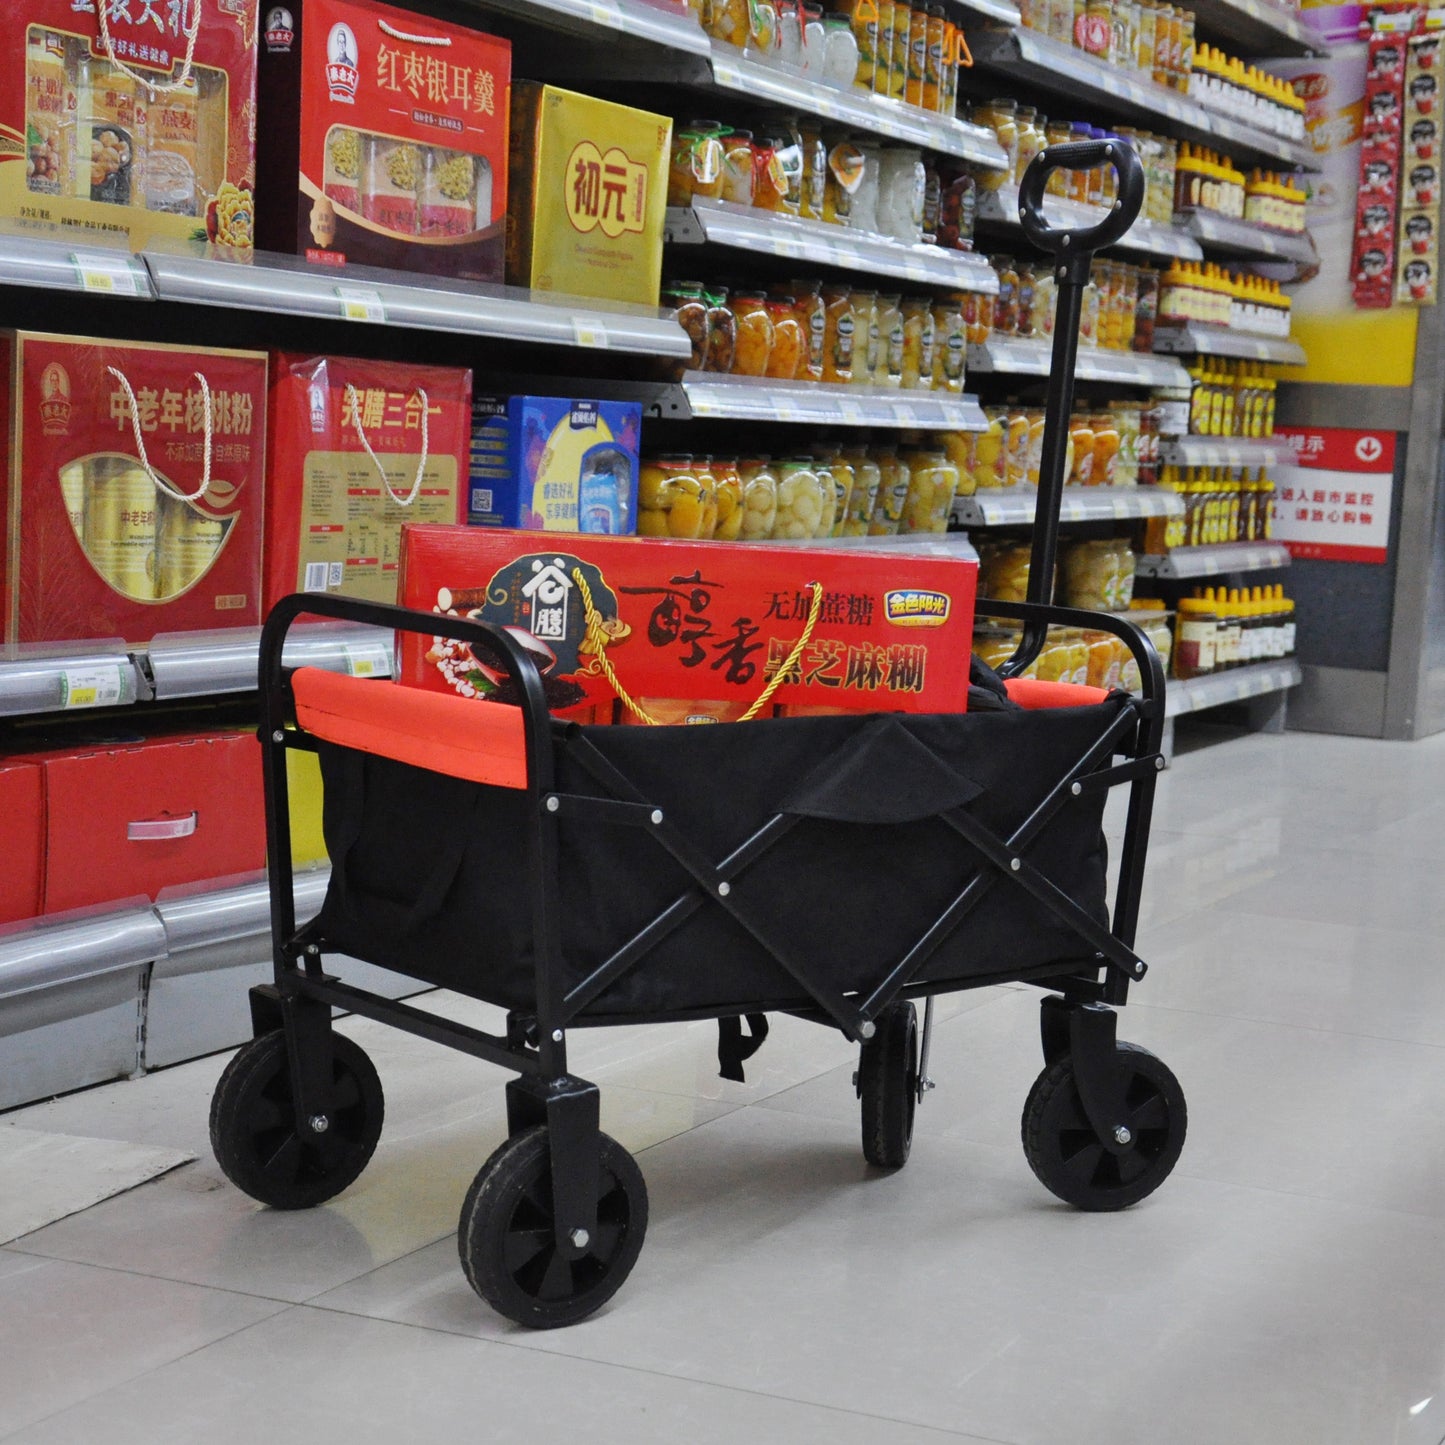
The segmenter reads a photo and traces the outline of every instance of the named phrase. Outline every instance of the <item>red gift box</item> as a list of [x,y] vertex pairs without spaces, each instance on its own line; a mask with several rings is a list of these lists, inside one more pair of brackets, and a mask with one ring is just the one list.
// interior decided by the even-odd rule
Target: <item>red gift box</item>
[[260,622],[261,531],[266,419],[266,356],[260,353],[19,333],[0,344],[0,375],[11,403],[0,413],[0,434],[10,458],[5,504],[0,510],[0,539],[8,564],[1,602],[6,640],[24,642],[117,638],[139,645],[161,632],[251,626]]
[[[821,583],[824,592],[815,631],[772,701],[782,704],[821,704],[865,711],[962,712],[966,705],[977,568],[972,561],[870,549],[681,542],[596,536],[568,537],[566,547],[539,548],[535,532],[408,526],[403,535],[402,598],[407,607],[479,618],[512,628],[539,658],[553,708],[610,706],[616,694],[587,635],[583,596],[573,574],[580,569],[609,640],[605,655],[631,696],[752,702],[785,663],[809,618],[810,583]],[[496,669],[462,645],[411,636],[404,638],[400,680],[410,685],[505,701],[510,693]]]
[[396,602],[402,525],[406,521],[455,523],[466,520],[471,422],[471,375],[468,370],[341,358],[273,356],[264,585],[266,607],[293,591],[330,592],[381,602]]
[[264,865],[265,835],[259,745],[253,732],[223,731],[152,738],[139,743],[38,755],[45,779],[45,853],[44,912],[51,913],[142,895],[154,899],[163,888],[256,870]]
[[0,924],[16,922],[36,916],[41,910],[43,891],[44,852],[43,775],[41,766],[33,759],[12,758],[0,761],[0,855],[5,861],[0,877]]
[[328,264],[363,263],[467,279],[503,279],[511,46],[499,38],[368,0],[288,0],[289,26],[269,29],[262,42],[259,69],[259,106],[267,141],[258,154],[258,245]]

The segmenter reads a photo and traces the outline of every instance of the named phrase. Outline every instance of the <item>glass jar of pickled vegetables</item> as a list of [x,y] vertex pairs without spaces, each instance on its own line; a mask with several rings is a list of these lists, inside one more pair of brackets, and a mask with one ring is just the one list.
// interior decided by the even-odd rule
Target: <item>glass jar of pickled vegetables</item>
[[1094,460],[1094,433],[1089,417],[1075,414],[1070,422],[1070,440],[1073,451],[1072,465],[1066,479],[1069,485],[1082,486],[1091,486]]
[[852,383],[859,385],[871,385],[879,346],[877,319],[877,292],[854,289],[850,293],[850,305],[854,322],[852,368]]
[[769,296],[766,304],[773,330],[772,348],[765,373],[769,377],[793,381],[800,373],[804,359],[804,341],[795,298],[791,295],[777,296]]
[[846,510],[842,536],[866,536],[868,532],[881,479],[881,468],[863,443],[849,443],[842,447],[840,456],[852,468],[853,484]]
[[755,194],[755,155],[752,131],[735,129],[728,132],[721,140],[724,152],[721,173],[722,177],[720,193],[721,199],[743,205],[752,205]]
[[715,486],[717,515],[714,539],[722,541],[734,541],[739,538],[744,517],[743,485],[736,458],[728,457],[713,457],[711,471]]
[[697,371],[704,369],[708,345],[708,308],[701,282],[679,281],[664,285],[661,295],[662,304],[673,309],[679,324],[689,337],[692,349],[687,365],[689,370]]
[[778,39],[775,53],[780,67],[794,74],[800,74],[802,69],[803,19],[801,6],[798,0],[775,0]]
[[695,197],[714,198],[721,194],[723,153],[721,138],[727,129],[714,121],[694,120],[675,131],[669,169],[668,190],[668,206],[687,206]]
[[698,540],[702,536],[708,508],[713,505],[704,485],[698,478],[692,457],[687,455],[667,455],[643,463],[639,469],[638,532],[642,536]]
[[814,456],[812,460],[812,467],[818,481],[821,509],[815,537],[820,539],[832,537],[839,520],[840,513],[837,480],[834,475],[831,462],[828,458]]
[[802,181],[800,214],[806,218],[821,221],[825,219],[825,199],[827,176],[827,150],[820,128],[813,122],[805,122],[800,126],[799,133],[802,155]]
[[877,447],[876,458],[880,471],[880,478],[869,528],[869,535],[890,536],[898,532],[907,498],[911,475],[907,462],[900,457],[895,446],[890,443]]
[[754,204],[760,208],[796,215],[800,213],[803,187],[803,158],[801,135],[794,120],[789,119],[779,124],[766,127],[755,134],[755,167]]
[[918,449],[904,452],[903,457],[909,465],[910,481],[899,532],[904,534],[945,533],[948,528],[949,512],[959,484],[959,471],[942,449]]
[[764,293],[759,291],[736,292],[732,299],[732,309],[737,325],[737,337],[732,366],[733,375],[766,376],[774,342],[774,329]]
[[896,293],[883,294],[879,293],[875,310],[879,335],[879,352],[878,363],[872,371],[872,385],[897,388],[902,384],[905,339],[903,315],[900,295]]
[[704,366],[705,371],[727,374],[732,371],[737,339],[737,322],[729,302],[727,288],[705,289],[704,297],[708,307],[708,343]]
[[777,8],[773,0],[749,0],[749,31],[746,48],[757,55],[771,59],[778,47],[779,41]]
[[788,284],[795,297],[795,311],[800,324],[803,353],[801,367],[795,374],[800,378],[816,381],[823,379],[826,338],[826,308],[821,295],[821,282],[816,280],[795,281]]
[[702,517],[697,540],[710,540],[714,538],[718,516],[716,479],[713,473],[711,456],[694,454],[692,461],[692,471],[702,488]]
[[[784,461],[778,472],[777,505],[772,537],[777,540],[794,541],[814,539],[821,535],[820,528],[823,517],[823,492],[812,457],[794,457]],[[830,487],[830,509],[836,506]]]
[[1026,412],[1029,430],[1029,437],[1026,467],[1026,484],[1035,487],[1039,485],[1041,475],[1043,444],[1047,423],[1045,411],[1031,407]]
[[854,343],[854,321],[850,297],[850,289],[847,285],[830,283],[822,288],[825,319],[823,370],[822,380],[826,382],[847,383],[851,381]]
[[994,300],[992,296],[970,292],[965,294],[962,301],[967,338],[969,345],[984,345],[989,339],[993,331]]
[[[1073,138],[1070,124],[1066,121],[1050,120],[1045,127],[1045,142],[1048,147],[1069,143]],[[1067,195],[1068,171],[1060,169],[1052,172],[1047,180],[1045,188],[1046,193],[1058,196]]]
[[1034,271],[1031,331],[1035,337],[1051,338],[1057,298],[1057,285],[1054,273],[1048,266],[1037,266]]
[[740,462],[739,469],[742,485],[742,515],[739,539],[743,541],[765,541],[773,536],[778,504],[778,476],[766,458],[749,458]]
[[923,203],[926,179],[922,150],[904,145],[890,145],[883,148],[880,155],[880,187],[877,215],[879,232],[908,246],[921,243]]
[[848,138],[830,144],[827,155],[827,171],[825,182],[823,221],[851,226],[854,199],[863,182],[868,161],[862,150]]
[[957,496],[973,495],[978,490],[975,473],[977,433],[962,431],[949,431],[937,434],[937,439],[942,446],[946,456],[958,471]]
[[747,44],[749,36],[749,9],[748,0],[710,0],[707,29],[710,35],[741,48]]
[[854,22],[846,15],[826,15],[824,19],[824,55],[823,70],[824,78],[837,85],[848,87],[858,78],[860,55],[859,43],[853,28]]
[[1014,268],[1018,279],[1016,295],[1016,333],[1019,337],[1027,339],[1034,335],[1034,295],[1036,280],[1035,268],[1032,263],[1021,260],[1015,263]]
[[845,528],[851,514],[853,495],[857,485],[856,469],[851,460],[843,455],[840,447],[834,444],[829,459],[829,467],[833,477],[837,505],[834,523],[830,535],[835,538],[845,535]]
[[901,383],[902,389],[928,389],[932,387],[935,328],[932,310],[928,297],[908,297],[903,300],[901,305],[904,335],[903,361]]
[[1007,406],[1006,467],[1007,484],[1011,487],[1021,487],[1027,485],[1030,432],[1028,411],[1016,401],[1010,401]]
[[932,310],[934,324],[933,389],[954,393],[962,392],[964,385],[967,335],[961,301],[957,295],[948,295],[935,300]]
[[1096,486],[1113,486],[1115,482],[1115,466],[1120,443],[1120,436],[1116,417],[1107,410],[1092,414],[1089,422],[1094,434],[1094,456],[1090,484]]
[[1046,143],[1045,131],[1040,123],[1037,110],[1030,106],[1019,106],[1016,120],[1018,144],[1013,173],[1015,184],[1021,184],[1025,172],[1029,164],[1043,149]]
[[1018,105],[1015,100],[1003,98],[977,104],[973,107],[972,118],[974,123],[992,130],[1006,157],[1007,164],[1004,169],[984,171],[978,177],[979,185],[988,190],[996,190],[1012,180],[1017,171],[1020,142],[1018,122]]
[[993,600],[1007,602],[1026,602],[1031,562],[1031,547],[1027,543],[1008,541],[995,541],[980,549],[979,593]]
[[852,195],[846,224],[851,228],[877,234],[879,227],[879,207],[882,145],[870,137],[855,135],[850,138],[850,143],[863,158],[859,182]]
[[1001,254],[990,259],[998,280],[998,291],[993,300],[993,334],[1010,338],[1018,333],[1018,274],[1012,259]]

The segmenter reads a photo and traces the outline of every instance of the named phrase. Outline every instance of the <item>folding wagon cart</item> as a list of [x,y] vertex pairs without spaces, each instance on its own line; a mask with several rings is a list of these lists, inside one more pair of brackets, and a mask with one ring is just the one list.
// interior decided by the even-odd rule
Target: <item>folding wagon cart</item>
[[[580,1026],[718,1018],[722,1071],[733,1078],[766,1032],[765,1014],[780,1011],[837,1028],[862,1046],[856,1079],[866,1160],[897,1169],[910,1154],[915,1108],[926,1092],[935,994],[1009,981],[1041,986],[1044,1067],[1023,1108],[1023,1150],[1041,1182],[1080,1209],[1115,1210],[1142,1200],[1168,1176],[1183,1146],[1187,1109],[1177,1080],[1153,1054],[1115,1039],[1116,1011],[1146,967],[1133,948],[1163,725],[1164,683],[1159,658],[1139,630],[1117,618],[1050,605],[1080,303],[1094,251],[1125,233],[1142,202],[1143,170],[1127,145],[1095,142],[1049,148],[1027,170],[1019,204],[1026,233],[1054,259],[1060,297],[1027,603],[979,603],[980,613],[1022,623],[1022,642],[1002,671],[1010,698],[957,715],[856,715],[669,728],[584,726],[551,718],[535,661],[513,635],[491,624],[327,597],[293,595],[274,608],[263,633],[260,671],[275,983],[251,990],[255,1036],[228,1065],[213,1096],[210,1137],[221,1167],[242,1190],[275,1208],[313,1207],[346,1189],[367,1165],[383,1126],[382,1084],[362,1049],[331,1026],[333,1007],[393,1025],[515,1071],[506,1091],[509,1137],[482,1167],[463,1204],[457,1242],[467,1280],[502,1315],[536,1328],[574,1323],[605,1303],[632,1270],[647,1226],[647,1190],[634,1160],[599,1128],[598,1088],[568,1072],[568,1030]],[[281,664],[287,629],[303,613],[461,640],[508,675],[520,705],[486,704]],[[286,764],[290,748],[319,754],[332,878],[321,914],[298,928],[293,904]],[[1052,625],[1097,628],[1124,640],[1140,666],[1140,695],[1022,680]],[[505,1009],[505,1033],[491,1034],[355,988],[325,970],[325,955],[346,954]],[[1074,232],[1049,229],[1040,211],[1049,172],[1101,164],[1117,169],[1119,202],[1097,227]],[[1130,788],[1120,875],[1110,920],[1102,816],[1109,788]]]

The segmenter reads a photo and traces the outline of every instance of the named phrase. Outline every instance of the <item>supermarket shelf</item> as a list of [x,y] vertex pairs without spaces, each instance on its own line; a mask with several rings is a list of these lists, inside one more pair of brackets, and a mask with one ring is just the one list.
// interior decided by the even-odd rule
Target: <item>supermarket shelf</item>
[[669,208],[666,214],[665,241],[677,245],[711,244],[878,275],[894,276],[913,282],[989,294],[998,292],[997,275],[984,256],[930,245],[907,246],[895,240],[834,225],[720,201],[697,198],[689,208]]
[[[1200,261],[1204,254],[1198,240],[1181,229],[1141,219],[1137,221],[1114,249],[1130,250],[1154,256]],[[977,220],[1021,230],[1018,210],[1018,189],[1011,184],[995,190],[979,192]],[[1045,217],[1052,225],[1074,228],[1096,225],[1106,213],[1102,208],[1046,195],[1044,206]]]
[[1166,580],[1182,580],[1223,575],[1234,573],[1277,569],[1290,565],[1290,554],[1282,544],[1265,542],[1253,543],[1246,542],[1203,546],[1178,547],[1161,556],[1142,555],[1137,559],[1136,576]]
[[842,87],[814,76],[806,79],[750,58],[725,41],[711,41],[711,81],[716,88],[743,93],[754,102],[770,102],[814,114],[867,131],[952,155],[992,169],[1002,169],[1007,165],[1006,155],[990,130],[852,87]]
[[[1184,514],[1182,498],[1175,492],[1154,487],[1120,488],[1065,487],[1061,503],[1060,520],[1069,523],[1133,519]],[[953,521],[964,527],[1030,525],[1034,522],[1037,504],[1037,489],[1027,487],[1020,489],[980,490],[974,494],[955,498],[952,510]]]
[[1166,690],[1165,714],[1167,718],[1243,701],[1289,689],[1301,683],[1302,674],[1299,664],[1292,660],[1252,665],[1185,681],[1170,681]]
[[549,22],[567,31],[591,36],[597,28],[618,32],[627,39],[645,41],[677,51],[706,56],[709,46],[709,39],[691,12],[678,13],[642,0],[486,0],[485,9],[498,10],[526,20]]
[[1307,355],[1298,343],[1289,339],[1268,337],[1197,325],[1173,326],[1157,325],[1155,331],[1155,351],[1177,354],[1200,354],[1259,361],[1287,365],[1305,365]]
[[1021,24],[1021,14],[1017,7],[1006,0],[959,0],[960,7],[972,13],[979,14],[1008,26],[1016,26]]
[[1290,260],[1302,265],[1313,265],[1318,259],[1315,246],[1308,232],[1292,234],[1275,231],[1255,224],[1203,210],[1197,210],[1179,216],[1179,226],[1206,251],[1212,254],[1269,259]]
[[1290,453],[1286,446],[1275,441],[1235,437],[1189,436],[1161,439],[1160,460],[1167,464],[1186,467],[1215,466],[1256,469],[1276,465]]
[[1215,38],[1228,45],[1231,51],[1249,57],[1281,57],[1314,55],[1322,49],[1319,39],[1300,21],[1296,12],[1270,0],[1194,0],[1191,5],[1196,17],[1196,29],[1206,39]]
[[143,252],[159,300],[449,332],[522,342],[586,347],[676,357],[689,355],[690,341],[667,312],[623,304],[539,294],[515,288],[451,282],[355,265],[340,270],[313,266],[298,258],[258,252],[249,260],[203,244],[177,243]]
[[[152,640],[142,657],[157,699],[168,700],[256,690],[258,683],[260,628],[196,633],[165,634]],[[288,635],[282,661],[289,667],[309,666],[356,676],[390,677],[393,670],[393,633],[366,625],[302,622],[294,626]]]
[[1182,139],[1225,144],[1236,162],[1277,164],[1282,161],[1290,167],[1317,170],[1315,155],[1309,147],[1289,142],[1212,112],[1186,96],[1027,29],[988,29],[970,37],[970,46],[977,65],[1036,88],[1088,104],[1103,112],[1164,129]]
[[72,646],[56,644],[14,645],[0,647],[0,717],[14,716],[133,704],[143,694],[140,679],[124,642],[116,641],[90,642]]
[[12,224],[0,225],[0,285],[85,292],[112,297],[127,297],[139,300],[154,300],[154,292],[145,265],[126,250],[66,238],[41,237]]
[[645,416],[675,420],[716,419],[874,427],[983,431],[988,424],[975,396],[806,382],[787,382],[766,378],[689,372],[677,383],[586,382],[589,395],[640,401]]
[[[1111,351],[1099,348],[1080,348],[1075,373],[1077,379],[1154,387],[1175,387],[1189,385],[1188,374],[1182,364],[1170,357],[1125,351]],[[968,347],[967,368],[973,372],[1045,377],[1051,371],[1052,341],[1044,338],[994,337],[984,343]]]

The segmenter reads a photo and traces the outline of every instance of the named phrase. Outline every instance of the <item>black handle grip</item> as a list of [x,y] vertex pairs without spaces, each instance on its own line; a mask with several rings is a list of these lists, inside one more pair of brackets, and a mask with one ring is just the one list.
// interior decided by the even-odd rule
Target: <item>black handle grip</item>
[[[1138,217],[1145,196],[1145,175],[1139,156],[1128,142],[1116,139],[1073,142],[1047,147],[1030,162],[1020,186],[1019,211],[1023,231],[1032,243],[1047,254],[1062,257],[1095,252],[1121,239]],[[1112,165],[1118,178],[1117,198],[1112,208],[1096,226],[1076,230],[1051,227],[1042,214],[1046,183],[1054,170],[1088,170],[1104,164]]]

